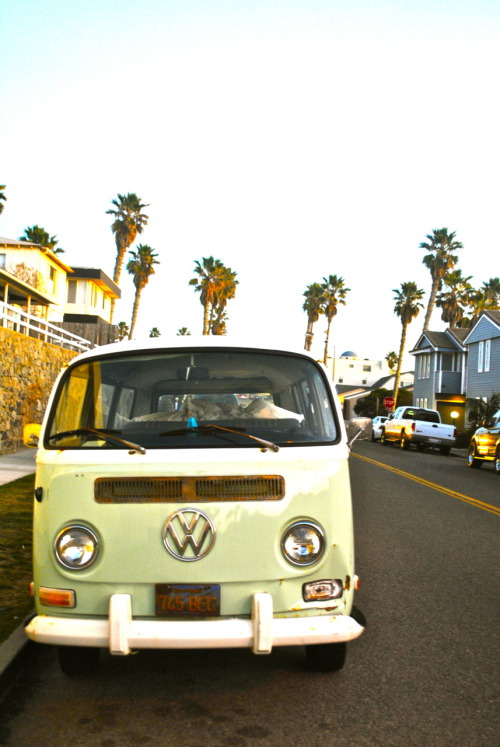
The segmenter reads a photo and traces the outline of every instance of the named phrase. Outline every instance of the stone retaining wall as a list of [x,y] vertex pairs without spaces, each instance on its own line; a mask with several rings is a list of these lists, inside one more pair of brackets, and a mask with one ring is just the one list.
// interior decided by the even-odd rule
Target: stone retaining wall
[[77,353],[37,339],[0,327],[0,454],[11,453],[23,448],[23,428],[26,423],[40,423],[55,379],[60,371]]

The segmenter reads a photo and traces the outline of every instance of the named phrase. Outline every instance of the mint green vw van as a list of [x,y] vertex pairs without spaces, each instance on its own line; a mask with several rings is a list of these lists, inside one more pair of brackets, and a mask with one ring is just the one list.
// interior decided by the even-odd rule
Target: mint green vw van
[[269,654],[275,646],[304,646],[310,667],[329,672],[343,667],[347,642],[361,635],[364,627],[352,615],[353,595],[358,582],[354,567],[353,534],[347,440],[338,400],[325,368],[307,353],[273,347],[232,345],[228,338],[185,336],[166,344],[162,339],[106,345],[78,356],[63,370],[54,387],[39,435],[34,510],[34,595],[37,613],[26,628],[32,641],[57,645],[62,670],[73,675],[95,667],[101,647],[121,656],[142,649],[250,647],[255,654]]

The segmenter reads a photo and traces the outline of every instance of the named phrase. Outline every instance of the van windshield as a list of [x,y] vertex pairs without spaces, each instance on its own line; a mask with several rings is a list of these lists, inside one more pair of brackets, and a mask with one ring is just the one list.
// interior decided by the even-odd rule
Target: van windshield
[[[302,445],[333,442],[339,434],[323,372],[314,362],[299,355],[225,349],[151,351],[97,358],[69,368],[60,385],[49,416],[44,447],[53,449],[82,448],[119,448],[119,439],[148,448],[219,448],[259,446],[247,436],[282,446]],[[104,438],[104,433],[119,438]]]

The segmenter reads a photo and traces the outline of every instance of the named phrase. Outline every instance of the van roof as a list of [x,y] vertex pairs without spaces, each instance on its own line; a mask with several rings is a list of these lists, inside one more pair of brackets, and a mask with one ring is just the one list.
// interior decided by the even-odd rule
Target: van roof
[[96,347],[77,356],[71,360],[70,365],[86,359],[122,353],[143,352],[159,350],[186,349],[211,349],[215,348],[228,349],[238,349],[245,350],[252,349],[285,353],[300,355],[318,362],[316,358],[306,350],[289,346],[285,346],[281,343],[261,337],[244,338],[238,337],[207,335],[189,335],[183,336],[179,335],[170,337],[144,338],[112,343]]

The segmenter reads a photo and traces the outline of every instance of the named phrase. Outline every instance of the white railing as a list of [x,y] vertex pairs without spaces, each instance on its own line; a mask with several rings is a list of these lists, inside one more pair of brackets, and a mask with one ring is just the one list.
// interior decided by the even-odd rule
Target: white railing
[[0,301],[0,326],[59,346],[65,348],[78,351],[84,351],[90,349],[91,343],[87,340],[45,320],[30,314],[19,308]]

